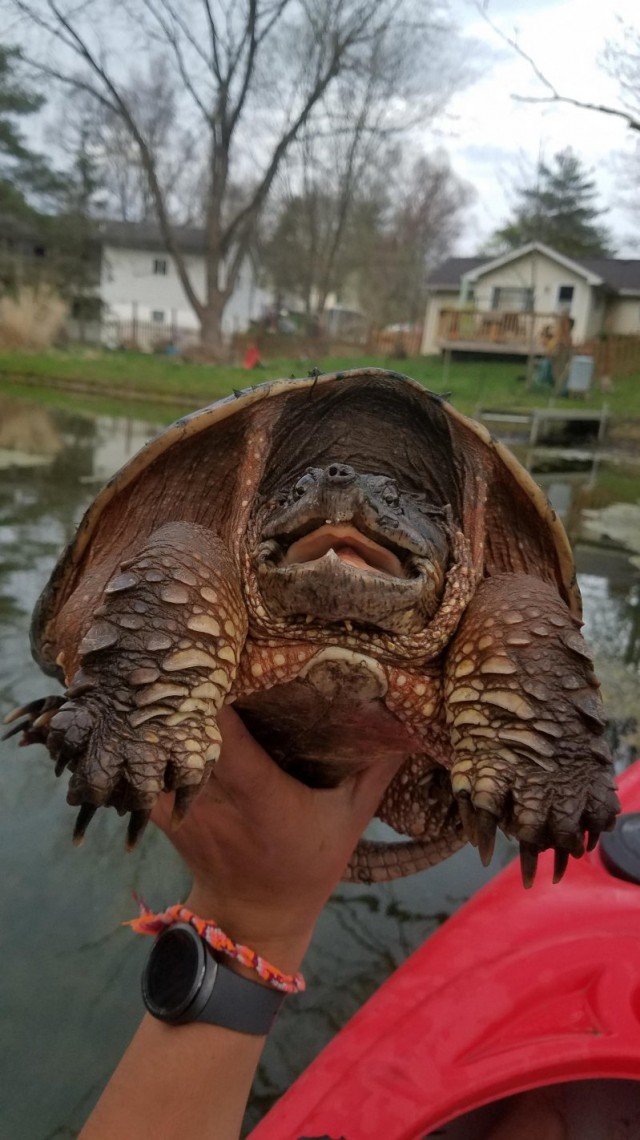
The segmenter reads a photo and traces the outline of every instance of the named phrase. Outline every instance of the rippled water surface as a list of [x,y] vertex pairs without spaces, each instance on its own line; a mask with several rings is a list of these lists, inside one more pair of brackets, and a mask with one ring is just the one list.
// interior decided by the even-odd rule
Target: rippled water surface
[[[70,838],[74,812],[66,806],[64,781],[56,781],[44,748],[18,749],[13,740],[3,746],[0,791],[2,876],[0,938],[0,1074],[0,1135],[8,1140],[63,1140],[76,1135],[140,1018],[139,974],[149,946],[120,926],[133,912],[132,891],[140,891],[158,908],[184,897],[185,877],[168,843],[151,829],[134,855],[124,854],[122,822],[112,812],[99,812],[82,850],[71,847]],[[30,659],[27,635],[30,613],[58,555],[99,486],[157,430],[153,424],[51,410],[22,400],[0,398],[0,713],[56,689]],[[291,1010],[284,1012],[268,1044],[256,1083],[251,1114],[254,1121],[398,964],[513,855],[509,844],[501,841],[490,872],[482,868],[475,852],[469,848],[439,867],[400,882],[370,888],[342,886],[322,916],[306,967],[308,993],[298,1001],[293,1035]],[[640,641],[638,574],[627,553],[610,545],[582,545],[576,547],[585,607],[586,633],[596,651],[612,726],[612,737],[620,765],[633,757],[638,744],[637,714]],[[599,489],[611,499],[611,468],[605,463],[579,474],[540,475],[574,539],[579,540],[586,485],[593,502]],[[634,487],[633,464],[625,475]]]

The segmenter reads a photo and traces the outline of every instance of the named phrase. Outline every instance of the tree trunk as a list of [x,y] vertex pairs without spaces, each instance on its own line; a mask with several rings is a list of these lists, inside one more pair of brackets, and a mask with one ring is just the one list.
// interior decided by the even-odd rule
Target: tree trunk
[[226,296],[220,292],[211,292],[201,312],[201,334],[200,341],[203,355],[215,362],[223,362],[226,354],[222,327],[222,320]]

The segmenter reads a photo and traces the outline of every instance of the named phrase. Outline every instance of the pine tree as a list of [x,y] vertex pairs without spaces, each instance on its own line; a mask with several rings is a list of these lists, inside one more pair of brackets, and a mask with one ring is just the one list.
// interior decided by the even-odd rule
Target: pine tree
[[42,202],[60,189],[61,183],[59,178],[51,169],[43,157],[32,151],[25,142],[19,124],[22,117],[35,114],[43,106],[44,98],[24,85],[19,76],[21,57],[20,50],[0,44],[0,212],[11,215],[32,213],[34,202]]
[[602,212],[596,205],[597,193],[596,186],[571,148],[566,148],[555,155],[550,165],[540,162],[534,185],[520,185],[513,219],[495,233],[491,245],[494,250],[513,249],[532,241],[539,241],[568,256],[605,256],[611,253],[611,239],[606,229],[597,222]]
[[100,257],[97,228],[97,219],[103,214],[105,202],[102,195],[100,173],[93,154],[90,126],[83,121],[78,126],[74,141],[72,160],[59,195],[56,214],[46,219],[45,231],[50,252],[50,271],[58,289],[72,304],[72,315],[81,320],[96,318],[99,313],[99,301],[97,295],[100,265]]

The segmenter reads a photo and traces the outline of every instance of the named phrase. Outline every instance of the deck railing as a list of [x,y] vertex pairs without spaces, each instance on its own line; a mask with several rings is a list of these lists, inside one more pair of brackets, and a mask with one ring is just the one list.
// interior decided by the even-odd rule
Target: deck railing
[[439,316],[437,338],[441,347],[488,351],[549,353],[554,350],[562,336],[566,334],[567,318],[558,313],[467,309],[441,309]]

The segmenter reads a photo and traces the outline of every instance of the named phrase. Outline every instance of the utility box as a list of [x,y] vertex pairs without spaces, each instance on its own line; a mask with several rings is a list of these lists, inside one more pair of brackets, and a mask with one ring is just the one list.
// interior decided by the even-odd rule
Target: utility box
[[586,394],[590,390],[594,369],[594,364],[593,357],[586,355],[577,355],[572,358],[566,385],[566,392],[569,394]]

